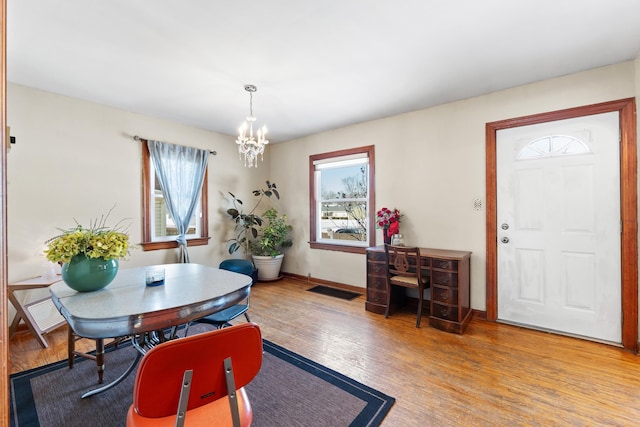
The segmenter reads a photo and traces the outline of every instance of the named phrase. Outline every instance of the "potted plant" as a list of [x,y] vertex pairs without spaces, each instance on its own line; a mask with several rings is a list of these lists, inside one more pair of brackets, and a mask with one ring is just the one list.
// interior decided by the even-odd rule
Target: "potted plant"
[[232,198],[233,208],[229,208],[226,212],[235,223],[235,237],[229,240],[228,253],[232,254],[243,247],[245,257],[249,260],[251,254],[249,244],[251,239],[257,238],[259,228],[263,223],[262,217],[256,214],[255,211],[261,203],[264,197],[270,197],[274,196],[279,199],[279,195],[276,184],[266,180],[267,189],[257,189],[252,192],[254,196],[259,197],[252,209],[247,214],[242,210],[243,206],[243,201],[237,198],[233,193],[229,192],[229,194]]
[[249,242],[254,264],[258,270],[258,280],[263,281],[268,281],[280,279],[280,270],[283,260],[285,249],[292,246],[292,241],[289,236],[292,226],[288,224],[286,215],[279,215],[275,208],[271,208],[263,214],[266,221],[261,228],[258,237]]
[[47,247],[44,252],[49,261],[62,264],[62,279],[69,287],[80,292],[92,291],[100,289],[108,285],[116,276],[119,266],[118,259],[125,258],[129,252],[129,236],[120,229],[120,223],[114,228],[109,228],[105,226],[108,214],[99,221],[91,221],[90,226],[86,228],[76,222],[76,227],[69,229],[61,229],[62,233],[50,239],[46,243]]
[[[275,275],[267,272],[270,268],[259,260],[260,268],[252,257],[252,253],[260,257],[266,256],[273,262],[273,258],[268,251],[268,244],[271,240],[270,234],[275,228],[268,229],[270,221],[274,220],[274,227],[280,219],[275,211],[275,216],[269,213],[272,218],[268,218],[264,215],[270,210],[261,215],[256,213],[265,198],[280,198],[276,184],[266,180],[266,188],[258,189],[252,192],[257,199],[252,209],[246,212],[243,209],[244,205],[243,201],[230,192],[229,193],[232,199],[233,207],[227,210],[227,214],[235,224],[234,232],[235,236],[229,240],[228,253],[232,254],[242,248],[246,259],[253,262],[255,268],[253,276],[255,280],[267,281],[279,278],[279,271],[282,261],[281,256],[278,264],[271,269],[277,268]],[[267,229],[272,230],[267,232],[266,239],[262,237]],[[283,249],[287,246],[281,246],[278,250]],[[265,244],[263,249],[261,241]],[[289,241],[288,246],[292,246]]]

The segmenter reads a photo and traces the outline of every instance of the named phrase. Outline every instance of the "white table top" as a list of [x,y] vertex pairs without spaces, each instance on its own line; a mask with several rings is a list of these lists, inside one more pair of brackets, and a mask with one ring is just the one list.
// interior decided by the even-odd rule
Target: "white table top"
[[148,332],[186,323],[190,321],[219,311],[236,304],[248,296],[252,280],[249,276],[208,266],[187,263],[161,265],[165,270],[165,285],[149,287],[145,285],[145,270],[159,266],[151,266],[119,270],[114,281],[101,290],[89,292],[78,292],[70,288],[62,281],[57,282],[49,287],[54,304],[78,335],[89,338],[108,338]]

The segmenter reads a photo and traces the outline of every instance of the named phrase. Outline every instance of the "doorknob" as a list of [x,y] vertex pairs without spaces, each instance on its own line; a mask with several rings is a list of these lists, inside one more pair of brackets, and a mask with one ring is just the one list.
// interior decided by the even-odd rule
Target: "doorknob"
[[509,227],[510,226],[506,223],[503,223],[501,226],[501,227],[503,230],[507,230]]
[[501,242],[506,244],[507,243],[509,242],[509,238],[507,237],[502,237]]

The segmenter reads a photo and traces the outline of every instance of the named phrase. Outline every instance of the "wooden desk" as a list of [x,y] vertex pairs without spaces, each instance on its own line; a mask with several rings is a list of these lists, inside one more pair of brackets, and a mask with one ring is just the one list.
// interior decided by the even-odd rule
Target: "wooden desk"
[[51,279],[41,276],[13,283],[8,285],[8,298],[16,310],[16,314],[10,326],[9,333],[9,340],[14,335],[20,322],[23,321],[42,347],[47,348],[48,344],[43,335],[65,324],[65,320],[58,312],[51,300],[50,296],[43,297],[31,302],[24,304],[20,302],[14,293],[17,291],[23,291],[42,288],[46,288],[61,279],[59,277]]
[[[420,248],[420,253],[423,264],[422,268],[430,277],[430,312],[429,325],[445,331],[462,334],[472,316],[472,312],[470,308],[470,258],[471,252],[463,251]],[[383,246],[367,248],[367,294],[365,310],[384,315],[386,308],[387,294],[388,290],[387,283],[386,255]],[[396,295],[392,294],[392,306],[397,303]]]

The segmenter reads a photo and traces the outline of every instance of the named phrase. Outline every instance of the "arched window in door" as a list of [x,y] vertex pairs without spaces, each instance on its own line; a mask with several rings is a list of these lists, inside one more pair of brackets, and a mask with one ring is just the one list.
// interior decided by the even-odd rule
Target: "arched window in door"
[[588,145],[578,138],[565,135],[550,135],[536,139],[525,146],[518,154],[517,159],[522,160],[537,159],[541,158],[565,155],[575,155],[592,153]]

